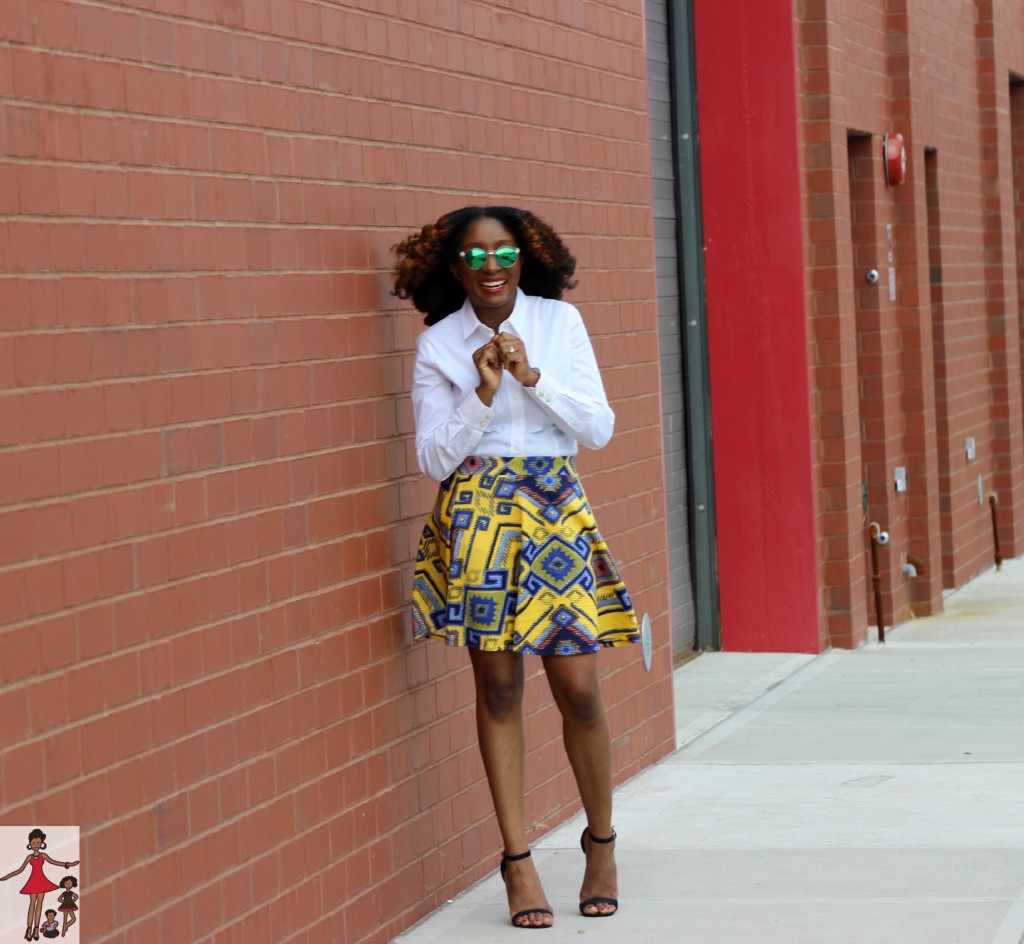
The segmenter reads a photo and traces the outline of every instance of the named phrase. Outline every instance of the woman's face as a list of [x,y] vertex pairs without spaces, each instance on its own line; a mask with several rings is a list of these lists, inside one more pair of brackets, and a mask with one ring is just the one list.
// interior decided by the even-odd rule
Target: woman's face
[[30,840],[30,846],[33,852],[38,852],[42,844],[42,840],[38,837],[35,837]]
[[[483,267],[475,270],[468,267],[460,257],[451,266],[452,275],[460,281],[478,317],[494,329],[510,314],[514,306],[522,265],[521,257],[507,269],[499,265],[494,255],[488,255]],[[517,241],[498,219],[483,216],[468,227],[458,248],[462,251],[475,248],[491,251],[504,247],[517,247]]]

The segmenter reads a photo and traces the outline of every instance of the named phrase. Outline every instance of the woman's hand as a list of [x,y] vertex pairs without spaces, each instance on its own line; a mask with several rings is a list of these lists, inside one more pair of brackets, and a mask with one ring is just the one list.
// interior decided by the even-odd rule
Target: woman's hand
[[474,364],[480,377],[480,384],[476,389],[477,395],[486,406],[492,405],[494,395],[500,385],[503,366],[500,352],[497,343],[497,335],[473,353]]
[[522,339],[508,333],[503,332],[495,337],[494,341],[500,352],[504,368],[509,371],[518,382],[527,387],[534,387],[540,378],[540,373],[530,366],[528,356]]

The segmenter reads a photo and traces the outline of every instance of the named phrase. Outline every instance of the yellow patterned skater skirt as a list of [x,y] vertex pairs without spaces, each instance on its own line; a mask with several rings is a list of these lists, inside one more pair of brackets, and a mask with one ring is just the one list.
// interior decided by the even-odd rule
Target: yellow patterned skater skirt
[[414,578],[412,609],[416,639],[439,638],[451,645],[543,655],[571,655],[638,641],[640,637],[632,602],[597,526],[571,457],[471,457],[441,484],[437,501],[421,537]]

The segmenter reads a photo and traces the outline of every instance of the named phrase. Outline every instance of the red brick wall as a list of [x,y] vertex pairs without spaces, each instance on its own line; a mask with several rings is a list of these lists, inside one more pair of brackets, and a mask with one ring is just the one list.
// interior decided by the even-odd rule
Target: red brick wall
[[[0,577],[0,815],[7,824],[80,823],[90,941],[383,942],[494,867],[499,842],[474,741],[471,679],[462,654],[410,644],[405,602],[415,542],[433,492],[412,459],[408,377],[419,318],[389,296],[389,246],[442,211],[476,200],[522,203],[551,220],[579,257],[580,286],[570,298],[584,310],[619,420],[612,446],[582,459],[590,494],[641,610],[650,610],[660,639],[652,675],[643,673],[636,650],[604,656],[618,780],[634,774],[673,746],[642,2],[568,4],[416,3],[416,22],[401,4],[364,2],[355,9],[298,0],[151,0],[135,3],[5,0],[0,30]],[[534,670],[529,681],[529,818],[536,836],[578,808],[549,695]]]
[[805,254],[808,291],[809,361],[811,368],[812,429],[818,504],[817,527],[820,560],[821,636],[823,644],[854,646],[863,640],[867,614],[867,586],[863,562],[860,435],[857,402],[857,339],[853,316],[853,251],[851,237],[846,122],[836,99],[845,51],[830,41],[839,19],[839,6],[829,0],[804,0],[798,7],[797,39],[801,113],[801,162],[804,169]]
[[[998,493],[1003,554],[1020,554],[1024,509],[1024,423],[1021,418],[1020,329],[1016,306],[1015,208],[1009,98],[1010,72],[1021,73],[1024,12],[1014,3],[959,4],[937,0],[924,4],[803,0],[797,5],[811,346],[816,382],[814,398],[823,607],[822,635],[836,645],[858,645],[868,637],[867,521],[876,520],[892,534],[892,543],[881,552],[886,622],[941,609],[941,589],[959,586],[993,562],[992,535],[987,502],[978,503],[978,476],[984,493]],[[900,188],[885,188],[881,150],[883,134],[898,131],[907,137],[908,181]],[[870,134],[860,169],[851,168],[849,134]],[[886,223],[892,226],[897,298],[889,300]],[[896,466],[907,468],[909,490],[897,496],[892,477]],[[865,288],[864,273],[873,266],[882,274],[879,289]],[[919,576],[908,581],[900,569],[906,559],[918,565]],[[966,459],[965,442],[970,435],[977,442],[977,459]],[[925,148],[934,169],[932,191],[926,186]],[[851,177],[869,189],[851,195]],[[861,482],[867,486],[868,509],[862,509]],[[865,235],[866,211],[875,223]]]

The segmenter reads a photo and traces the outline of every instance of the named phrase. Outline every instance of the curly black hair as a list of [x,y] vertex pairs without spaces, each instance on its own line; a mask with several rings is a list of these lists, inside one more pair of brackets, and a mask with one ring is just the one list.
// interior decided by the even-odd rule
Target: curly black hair
[[403,299],[411,298],[415,307],[426,315],[424,321],[427,326],[437,323],[462,306],[466,295],[461,283],[452,275],[450,267],[455,260],[465,231],[473,222],[486,217],[498,220],[512,235],[520,249],[521,276],[519,285],[525,293],[560,300],[564,291],[575,287],[574,275],[576,261],[552,227],[528,211],[506,206],[470,206],[447,213],[435,223],[425,225],[420,232],[411,235],[393,248],[397,258],[393,295]]
[[70,881],[72,883],[71,887],[73,888],[78,886],[78,881],[76,877],[69,874],[64,876],[59,883],[59,887],[64,887],[66,882]]

